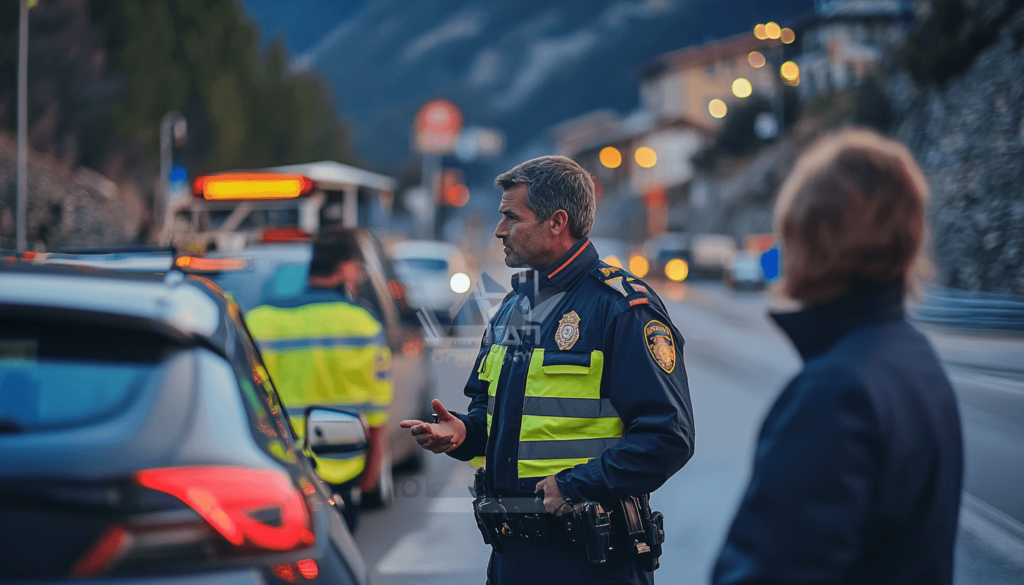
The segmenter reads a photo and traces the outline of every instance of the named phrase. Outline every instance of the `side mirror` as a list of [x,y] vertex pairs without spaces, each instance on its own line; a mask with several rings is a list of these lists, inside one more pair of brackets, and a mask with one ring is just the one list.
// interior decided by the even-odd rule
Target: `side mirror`
[[355,409],[336,407],[314,406],[305,409],[305,445],[314,455],[327,457],[357,454],[365,452],[369,447],[368,439],[369,435],[367,422],[364,415]]

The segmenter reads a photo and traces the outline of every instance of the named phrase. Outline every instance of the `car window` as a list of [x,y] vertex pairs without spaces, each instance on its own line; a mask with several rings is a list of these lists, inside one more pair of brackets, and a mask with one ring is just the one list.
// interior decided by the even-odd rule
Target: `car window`
[[400,274],[404,271],[444,272],[448,271],[448,264],[446,260],[442,259],[416,258],[404,258],[400,259],[395,259],[394,263],[396,270]]
[[265,451],[284,463],[297,464],[297,438],[280,399],[259,354],[255,344],[241,317],[241,312],[236,308],[229,308],[234,326],[235,340],[231,365],[235,372],[257,444]]
[[50,319],[0,318],[0,424],[24,431],[77,426],[99,421],[115,415],[129,406],[160,368],[160,364],[179,347],[160,336],[151,333],[97,324],[83,324],[66,321],[59,323]]
[[307,287],[309,266],[305,263],[289,264],[278,266],[270,277],[262,284],[259,304],[265,304],[277,300],[283,300],[295,298],[303,293]]

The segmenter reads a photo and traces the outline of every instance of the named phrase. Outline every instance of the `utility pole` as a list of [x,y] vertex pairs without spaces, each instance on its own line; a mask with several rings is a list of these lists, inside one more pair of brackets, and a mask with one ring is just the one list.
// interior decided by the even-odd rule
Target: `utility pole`
[[160,176],[158,184],[157,197],[155,198],[153,211],[155,223],[158,230],[162,230],[165,215],[170,199],[170,171],[173,160],[173,149],[175,145],[180,146],[184,141],[187,134],[187,124],[183,115],[176,111],[170,111],[163,116],[160,126]]
[[16,192],[16,251],[23,254],[27,249],[27,136],[28,132],[27,117],[27,94],[28,18],[29,0],[20,0],[19,50],[18,61],[17,115]]

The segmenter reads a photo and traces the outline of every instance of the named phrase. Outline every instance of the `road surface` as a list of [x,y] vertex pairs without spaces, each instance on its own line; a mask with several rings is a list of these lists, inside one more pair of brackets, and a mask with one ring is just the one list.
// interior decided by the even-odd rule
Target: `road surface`
[[[665,512],[667,540],[657,580],[664,583],[705,584],[735,508],[748,480],[754,444],[762,417],[781,387],[801,366],[797,355],[783,336],[764,316],[772,302],[762,293],[734,293],[713,282],[663,286],[658,288],[685,340],[684,357],[689,376],[696,423],[696,454],[687,466],[651,497],[654,507]],[[934,329],[926,330],[946,362],[961,400],[967,459],[965,502],[958,545],[956,582],[963,585],[1024,583],[1024,530],[1021,517],[1024,510],[1024,407],[1024,374],[1013,369],[1024,369],[1024,338],[965,335]],[[389,509],[366,512],[356,538],[373,573],[374,583],[483,584],[489,551],[477,532],[470,509],[471,467],[446,457],[430,455],[421,471],[396,477],[396,501]],[[464,409],[467,400],[460,394],[475,355],[475,349],[438,349],[432,365],[438,397],[452,409]]]

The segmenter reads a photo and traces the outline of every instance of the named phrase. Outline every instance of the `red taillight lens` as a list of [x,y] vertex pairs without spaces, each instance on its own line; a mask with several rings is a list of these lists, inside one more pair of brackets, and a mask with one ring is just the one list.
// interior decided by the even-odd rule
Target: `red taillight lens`
[[[286,475],[274,471],[227,467],[181,467],[146,470],[136,473],[135,481],[141,486],[169,494],[181,500],[195,510],[221,535],[232,544],[239,547],[277,551],[287,551],[311,545],[314,541],[310,516],[301,494]],[[254,514],[268,509],[275,510],[279,519],[278,525],[272,526],[254,518]]]
[[107,529],[80,560],[72,567],[71,574],[77,577],[82,577],[100,574],[110,566],[125,550],[130,545],[132,537],[129,531],[118,523]]

